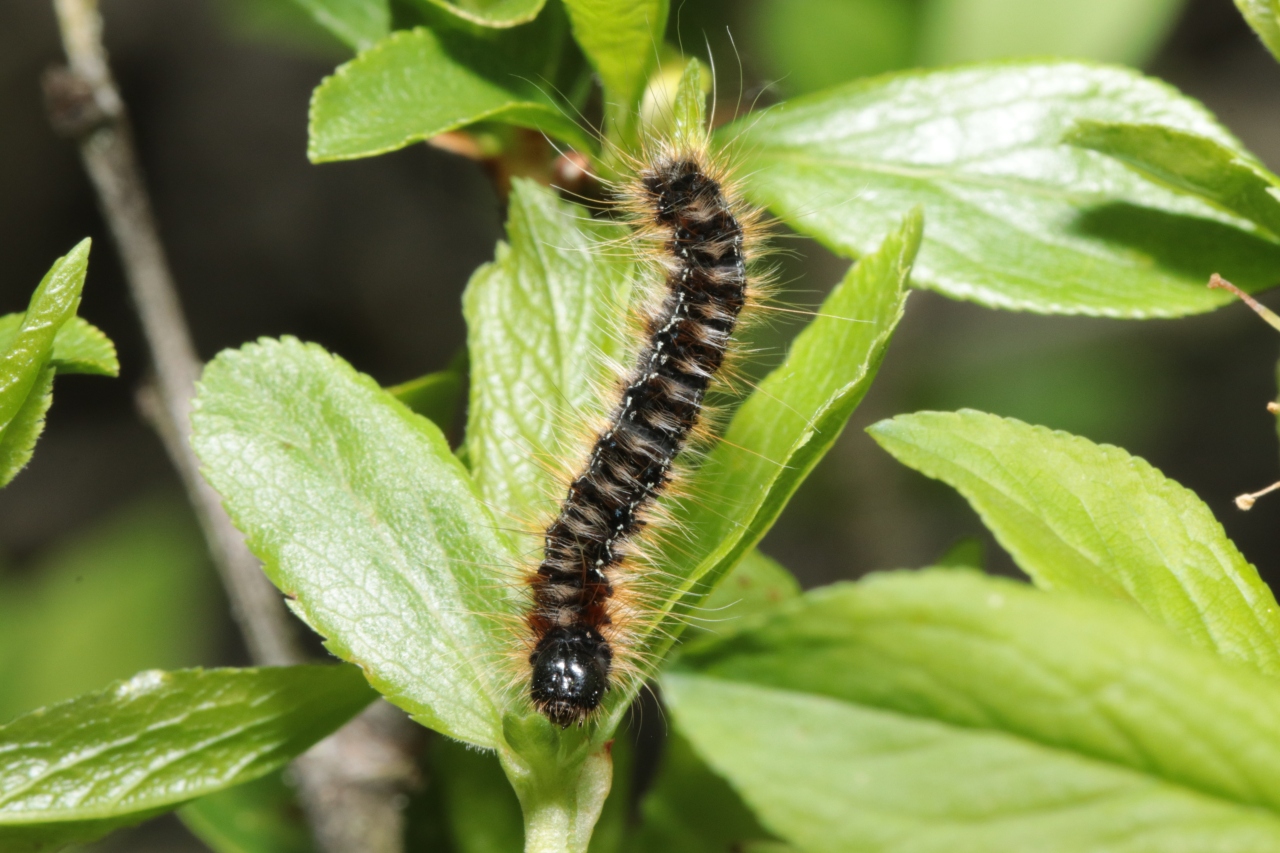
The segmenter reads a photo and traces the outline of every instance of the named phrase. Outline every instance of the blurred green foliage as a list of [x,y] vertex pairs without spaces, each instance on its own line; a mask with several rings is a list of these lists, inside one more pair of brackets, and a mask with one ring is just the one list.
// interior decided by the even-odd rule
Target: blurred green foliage
[[735,48],[723,25],[729,20],[744,64],[775,84],[779,94],[789,97],[823,89],[860,77],[918,66],[934,66],[1018,56],[1064,56],[1140,66],[1150,60],[1185,5],[1185,0],[862,0],[756,0],[750,3],[715,0],[688,5],[672,18],[686,50],[694,50],[706,39],[717,58],[726,64],[734,61]]
[[338,58],[349,52],[350,48],[317,21],[306,8],[294,0],[219,0],[215,7],[224,27],[237,37],[259,42],[291,52]]
[[1020,56],[1049,55],[1089,58],[1101,61],[1140,65],[1149,59],[1171,27],[1186,0],[987,0],[930,0],[926,3],[918,45],[918,58],[927,64],[943,64]]
[[1068,338],[1043,345],[1000,343],[953,353],[952,357],[915,376],[903,391],[905,409],[931,408],[945,410],[972,408],[996,413],[1090,437],[1099,441],[1131,446],[1144,442],[1160,427],[1158,421],[1174,393],[1170,376],[1162,368],[1155,353],[1136,349],[1123,340],[1108,339],[1084,341]]
[[913,66],[920,36],[922,19],[920,4],[914,0],[763,0],[753,5],[748,26],[749,36],[758,47],[768,75],[776,80],[779,90],[789,95],[814,91],[860,77]]
[[216,654],[218,612],[224,609],[199,532],[184,501],[158,497],[131,504],[72,539],[37,557],[29,567],[0,574],[0,721],[7,721],[21,713],[95,689],[146,669],[172,669],[214,662]]

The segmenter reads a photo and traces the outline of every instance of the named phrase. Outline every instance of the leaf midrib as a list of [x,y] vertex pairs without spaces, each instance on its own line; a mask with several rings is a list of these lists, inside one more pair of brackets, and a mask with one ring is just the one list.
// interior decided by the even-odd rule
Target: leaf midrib
[[[450,615],[439,606],[438,596],[424,596],[413,582],[412,561],[405,549],[392,534],[394,526],[383,517],[376,501],[366,499],[356,487],[355,480],[357,476],[341,447],[335,430],[328,428],[326,433],[334,466],[329,473],[349,496],[353,507],[377,523],[368,526],[383,546],[383,552],[394,556],[396,585],[415,601],[421,602],[429,611],[433,620],[439,622],[441,614]],[[442,636],[458,660],[469,660],[462,653],[482,644],[478,642],[464,647],[453,631],[441,631],[436,634]],[[492,712],[491,720],[498,718],[498,707],[491,692],[489,680],[476,678],[483,687],[481,691]],[[298,447],[295,452],[312,457],[314,468],[323,471],[327,466],[321,454],[312,455],[311,449]],[[323,411],[319,421],[328,425],[345,419],[343,411]],[[458,601],[463,599],[463,588],[450,573],[445,573]],[[379,614],[393,616],[401,625],[405,622],[401,608]],[[450,551],[433,536],[433,549],[443,556]],[[359,579],[339,568],[343,577],[354,586],[360,586]],[[410,413],[405,425],[415,429],[420,425],[411,419],[421,417]],[[490,720],[478,717],[481,729]],[[453,464],[452,455],[444,459],[445,464]],[[479,639],[471,629],[472,639]],[[473,669],[473,676],[481,675]],[[430,440],[423,435],[423,442]]]
[[[958,206],[964,208],[966,216],[989,220],[1020,233],[1036,243],[1086,258],[1095,263],[1123,263],[1133,266],[1149,266],[1138,262],[1150,258],[1114,251],[1108,252],[1095,242],[1064,240],[1058,235],[1031,230],[1018,221],[999,217],[995,212],[955,192],[953,185],[984,186],[981,181],[928,181],[927,171],[921,170],[919,179],[928,189],[945,196]],[[953,242],[936,233],[930,238],[932,244],[943,246],[953,255],[964,260],[969,267],[967,276],[958,275],[956,271],[937,270],[929,263],[928,244],[923,247],[915,268],[920,279],[947,284],[954,292],[978,295],[1015,310],[1025,308],[1040,309],[1043,304],[1042,300],[1018,298],[1006,288],[991,289],[991,266]],[[1076,277],[1070,281],[1075,295],[1071,300],[1077,311],[1082,298],[1101,315],[1122,317],[1137,316],[1166,316],[1167,313],[1147,308],[1134,313],[1140,306],[1117,307],[1116,293],[1104,283],[1094,285],[1089,278]],[[1060,282],[1060,277],[1034,277],[1003,264],[994,280],[1017,283],[1035,290]],[[1040,195],[1046,198],[1073,199],[1066,191],[1056,195],[1043,186]],[[902,177],[915,178],[910,169],[900,172]],[[1115,197],[1098,195],[1093,200],[1100,201]],[[990,187],[1000,188],[1000,183],[992,179]],[[1099,297],[1104,301],[1102,306],[1092,305]],[[1181,316],[1182,312],[1173,312],[1167,316]],[[895,174],[890,170],[882,170],[882,174]],[[804,162],[804,157],[796,157],[796,162]],[[866,171],[877,172],[868,166]],[[819,166],[818,162],[805,164]]]

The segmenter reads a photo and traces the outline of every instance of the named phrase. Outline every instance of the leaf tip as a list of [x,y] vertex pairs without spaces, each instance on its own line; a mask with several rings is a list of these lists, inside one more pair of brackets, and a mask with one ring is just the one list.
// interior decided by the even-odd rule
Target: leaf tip
[[83,285],[83,280],[86,274],[89,255],[93,238],[85,237],[72,248],[68,253],[57,260],[50,272],[54,275],[67,275],[80,280],[80,285],[76,288],[77,292]]
[[922,241],[925,225],[925,211],[923,205],[917,204],[909,211],[903,219],[898,232],[903,241],[903,252],[908,265],[913,262]]
[[892,440],[893,436],[902,418],[909,417],[908,415],[901,415],[883,419],[866,427],[864,431],[874,440],[883,447],[886,441]]
[[77,260],[88,257],[92,244],[92,237],[85,237],[70,250],[66,257],[69,260]]

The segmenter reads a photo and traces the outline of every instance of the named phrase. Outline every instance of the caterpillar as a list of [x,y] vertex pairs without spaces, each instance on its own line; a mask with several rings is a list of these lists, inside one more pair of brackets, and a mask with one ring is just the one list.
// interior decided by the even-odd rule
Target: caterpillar
[[535,708],[561,728],[583,723],[599,706],[619,668],[620,638],[618,594],[624,566],[660,498],[672,487],[676,462],[698,430],[708,390],[720,374],[751,287],[748,265],[755,251],[757,214],[737,198],[703,146],[664,144],[648,161],[637,165],[633,179],[622,189],[622,207],[630,213],[636,239],[649,246],[664,287],[641,323],[642,344],[619,386],[617,401],[560,501],[557,513],[543,533],[543,559],[530,580],[532,602],[526,620],[531,637],[528,691]]

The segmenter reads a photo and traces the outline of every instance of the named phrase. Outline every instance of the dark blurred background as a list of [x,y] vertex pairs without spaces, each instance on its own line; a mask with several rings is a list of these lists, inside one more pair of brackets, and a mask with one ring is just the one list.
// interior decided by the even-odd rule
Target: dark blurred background
[[[442,367],[465,339],[458,299],[472,269],[489,258],[502,231],[499,202],[478,165],[424,146],[365,161],[311,167],[304,156],[310,90],[347,54],[297,22],[288,0],[103,0],[108,47],[128,105],[164,237],[202,358],[262,335],[291,334],[323,344],[387,385]],[[95,242],[81,314],[117,341],[124,373],[118,381],[76,376],[59,379],[48,427],[30,467],[0,494],[0,720],[148,667],[242,663],[245,659],[161,444],[135,413],[134,395],[148,368],[115,256],[73,146],[50,131],[39,94],[39,75],[60,58],[52,10],[46,0],[1,0],[0,5],[0,313],[20,310],[51,262],[87,233]],[[963,536],[981,536],[991,571],[1016,571],[960,497],[893,462],[861,432],[868,423],[906,410],[974,407],[1120,444],[1201,495],[1264,577],[1280,579],[1280,496],[1240,513],[1231,498],[1280,478],[1275,422],[1263,405],[1276,396],[1277,334],[1239,305],[1189,320],[1137,322],[997,313],[920,291],[914,296],[879,379],[846,434],[795,499],[763,547],[811,586],[883,568],[927,565]],[[1070,55],[1134,64],[1200,98],[1272,168],[1280,167],[1280,71],[1227,0],[699,0],[673,2],[673,28],[686,46],[710,44],[724,75],[741,63],[748,87],[780,98],[892,69],[1012,55]],[[847,266],[806,240],[790,239],[786,275],[801,299],[817,298]],[[162,824],[106,843],[113,849],[175,848],[174,826]]]

